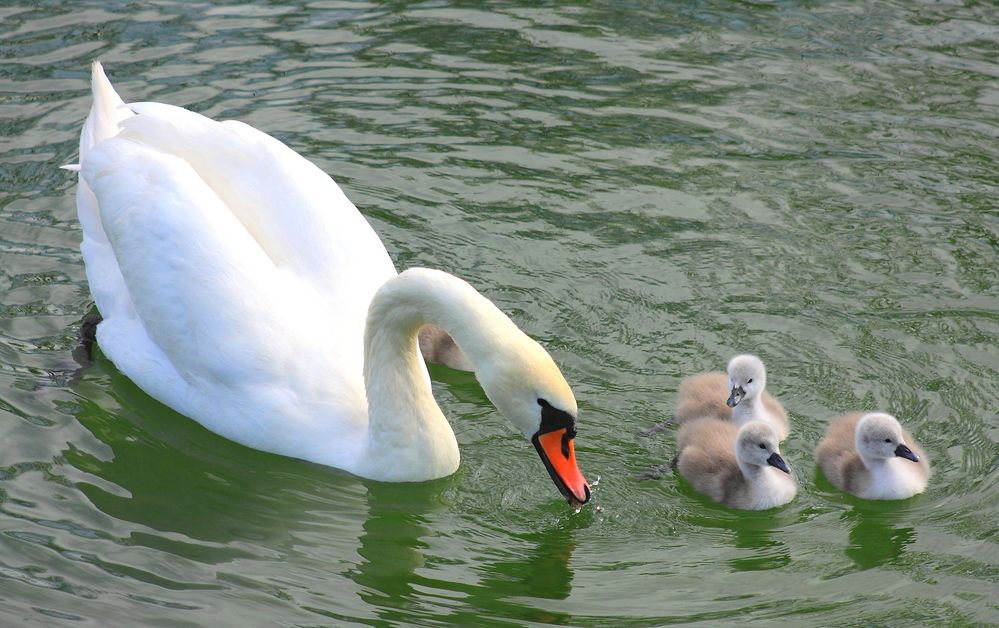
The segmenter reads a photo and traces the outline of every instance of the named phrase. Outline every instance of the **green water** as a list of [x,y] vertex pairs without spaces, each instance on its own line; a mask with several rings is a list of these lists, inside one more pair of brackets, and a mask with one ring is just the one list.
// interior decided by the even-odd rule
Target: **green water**
[[[797,625],[979,625],[999,622],[999,394],[999,23],[992,3],[878,2],[517,3],[432,2],[184,3],[15,3],[0,6],[0,546],[0,623],[15,625],[261,625],[544,624],[640,626],[686,622]],[[99,56],[126,100],[165,100],[215,117],[240,119],[275,135],[331,173],[374,225],[398,266],[429,265],[466,277],[548,347],[573,386],[581,408],[577,457],[596,487],[594,503],[576,515],[562,503],[529,444],[499,417],[471,375],[435,368],[435,390],[462,446],[462,467],[454,476],[430,483],[388,485],[234,445],[153,401],[103,359],[80,371],[71,357],[79,319],[92,308],[78,246],[74,176],[56,167],[76,160],[77,133],[89,106],[88,65]],[[673,457],[673,433],[637,435],[670,414],[682,375],[721,366],[736,351],[756,351],[769,366],[769,387],[790,410],[793,432],[783,449],[802,486],[796,500],[781,510],[745,514],[715,506],[672,476],[640,481],[636,475]],[[934,474],[926,494],[899,503],[867,503],[844,496],[818,476],[810,455],[830,415],[875,406],[896,413],[927,450]]]

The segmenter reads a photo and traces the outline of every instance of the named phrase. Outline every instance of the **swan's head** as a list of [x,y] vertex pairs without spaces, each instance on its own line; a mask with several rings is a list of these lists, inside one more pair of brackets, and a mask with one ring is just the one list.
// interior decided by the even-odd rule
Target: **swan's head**
[[734,356],[728,363],[727,370],[730,392],[730,396],[727,401],[728,407],[734,407],[745,398],[753,398],[757,396],[766,388],[766,371],[763,363],[757,356],[748,354]]
[[790,473],[789,467],[780,455],[779,446],[779,440],[775,431],[770,424],[759,420],[747,422],[739,431],[736,440],[736,456],[739,461],[754,466],[763,467],[767,465],[772,466],[786,473]]
[[532,442],[556,486],[571,505],[577,506],[587,502],[590,497],[590,488],[576,463],[573,440],[576,434],[577,405],[570,387],[548,353],[536,342],[518,330],[498,343],[491,358],[476,365],[476,376],[487,395],[497,408]]
[[869,413],[862,417],[857,424],[855,434],[855,442],[858,453],[864,458],[869,460],[878,459],[889,459],[898,456],[918,463],[918,457],[905,443],[901,426],[895,417],[885,413]]

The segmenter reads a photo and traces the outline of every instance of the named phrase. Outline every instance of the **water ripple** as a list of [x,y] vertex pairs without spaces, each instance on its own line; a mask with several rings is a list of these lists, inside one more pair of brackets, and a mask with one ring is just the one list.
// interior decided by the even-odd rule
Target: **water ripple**
[[[6,174],[0,205],[0,560],[4,614],[27,622],[296,624],[539,623],[621,626],[687,622],[786,621],[807,625],[895,622],[986,624],[996,618],[999,421],[992,388],[999,379],[999,253],[996,20],[985,4],[836,2],[810,6],[787,2],[573,5],[464,5],[445,0],[431,3],[296,2],[273,6],[43,4],[0,8],[7,74],[0,78],[0,147]],[[502,423],[472,376],[434,368],[435,389],[462,445],[462,468],[451,478],[415,485],[387,485],[249,450],[219,438],[148,398],[101,357],[84,369],[71,359],[79,319],[92,308],[78,250],[73,175],[57,168],[76,159],[79,125],[89,106],[88,63],[100,57],[126,99],[165,100],[217,117],[240,119],[274,134],[333,174],[373,224],[399,266],[431,265],[465,276],[547,346],[573,383],[581,408],[577,449],[584,472],[602,476],[593,507],[573,515],[557,499],[525,442]],[[774,513],[735,513],[711,503],[669,474],[652,481],[635,477],[676,453],[671,429],[643,439],[638,432],[670,416],[683,375],[722,367],[732,353],[749,350],[765,357],[771,388],[788,406],[795,429],[784,448],[802,486],[798,499]],[[878,407],[896,413],[928,451],[935,472],[926,495],[899,503],[871,504],[842,495],[820,476],[810,458],[828,418],[844,411]]]

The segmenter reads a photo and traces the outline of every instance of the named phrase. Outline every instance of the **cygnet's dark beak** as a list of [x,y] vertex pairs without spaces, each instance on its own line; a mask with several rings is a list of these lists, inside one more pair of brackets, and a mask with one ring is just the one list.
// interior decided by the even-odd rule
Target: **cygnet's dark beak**
[[790,470],[788,466],[780,455],[775,451],[767,460],[768,464],[790,475]]
[[914,462],[918,462],[919,460],[918,456],[907,446],[904,444],[900,444],[895,448],[894,454],[899,457],[905,458]]
[[727,405],[730,407],[735,407],[742,399],[745,395],[745,391],[742,386],[738,386],[732,388],[730,396],[727,401]]

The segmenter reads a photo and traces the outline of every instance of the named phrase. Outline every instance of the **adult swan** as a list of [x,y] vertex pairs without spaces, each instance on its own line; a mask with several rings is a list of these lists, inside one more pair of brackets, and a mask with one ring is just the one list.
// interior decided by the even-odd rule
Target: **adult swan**
[[573,394],[551,357],[493,304],[464,281],[441,271],[413,268],[398,275],[379,237],[329,176],[276,139],[235,120],[220,123],[181,108],[158,103],[123,104],[97,62],[92,71],[93,106],[82,130],[77,201],[83,232],[82,252],[92,294],[103,319],[95,334],[103,351],[121,371],[150,395],[219,434],[248,446],[341,468],[360,476],[383,481],[423,481],[452,474],[459,466],[459,451],[453,431],[433,398],[426,370],[417,348],[417,332],[428,322],[447,330],[469,360],[487,396],[534,444],[557,487],[571,504],[586,503],[591,492],[576,464],[573,446],[577,408]]

